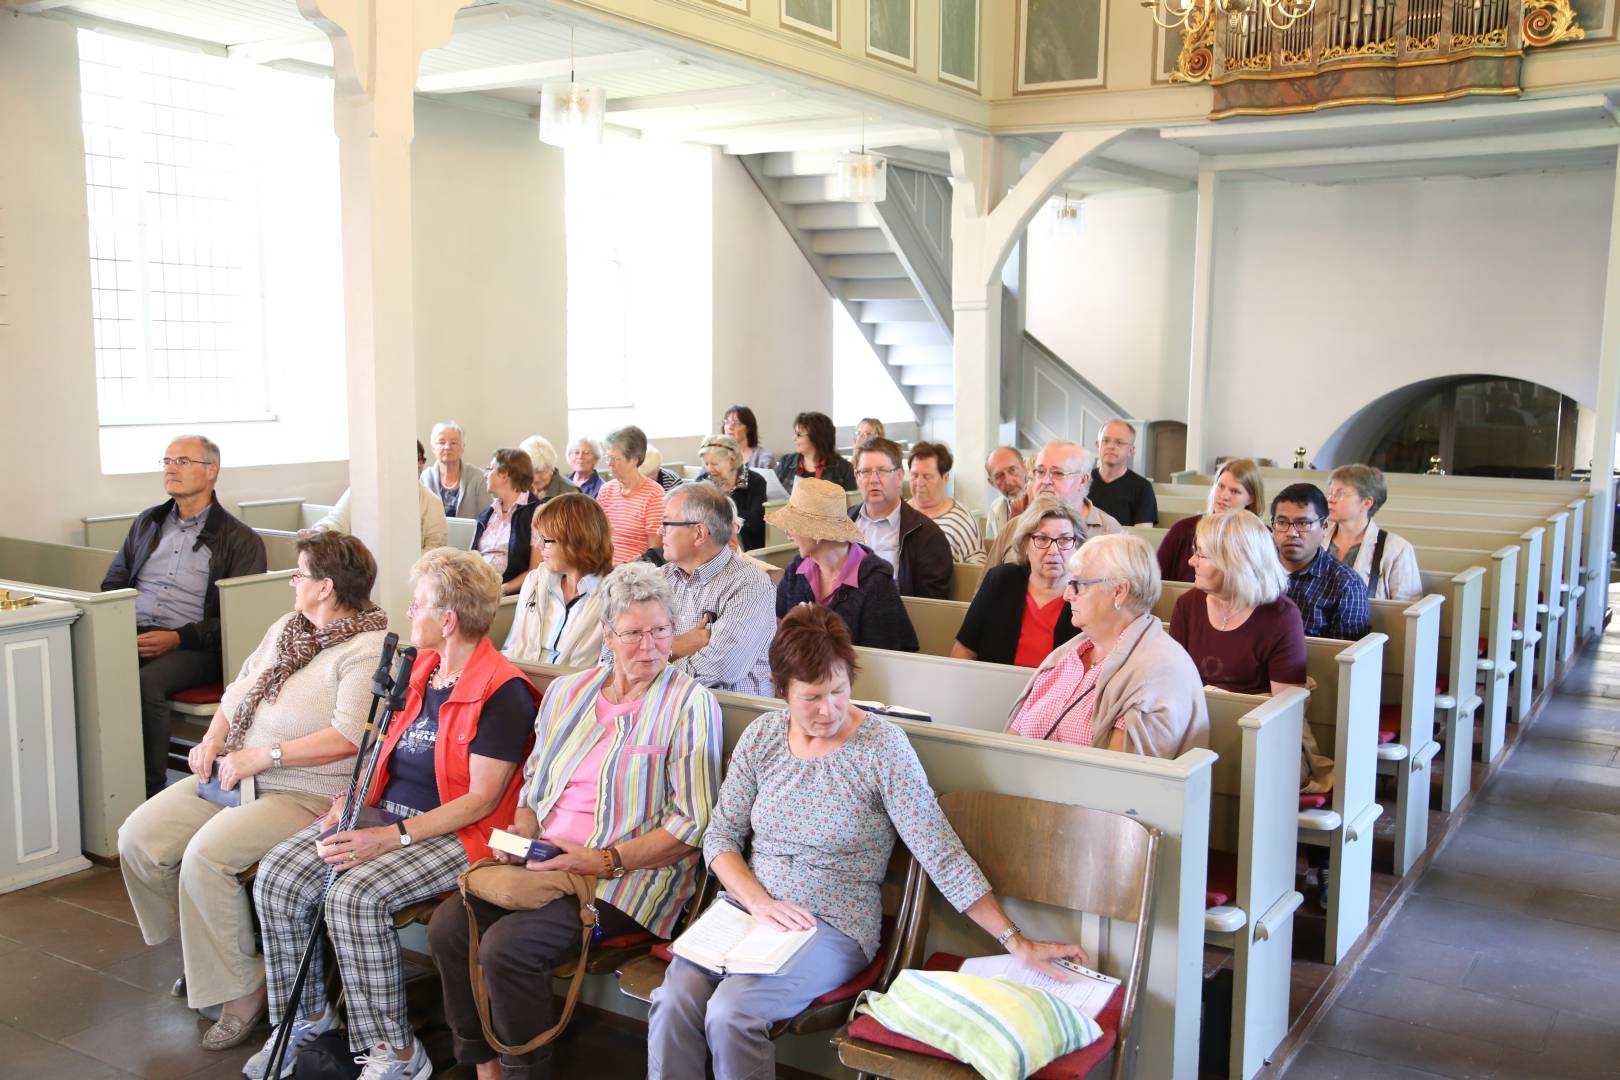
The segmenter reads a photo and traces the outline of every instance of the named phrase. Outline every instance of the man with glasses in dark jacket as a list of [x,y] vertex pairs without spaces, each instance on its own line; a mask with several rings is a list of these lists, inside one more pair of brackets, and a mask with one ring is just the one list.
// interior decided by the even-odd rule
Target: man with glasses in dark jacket
[[136,613],[146,790],[148,798],[165,787],[170,713],[168,698],[175,692],[222,681],[219,598],[216,583],[221,579],[265,572],[267,559],[264,544],[257,534],[223,508],[214,493],[221,460],[218,446],[205,437],[192,435],[173,439],[161,460],[167,501],[138,514],[101,585],[102,592],[129,587],[137,591]]

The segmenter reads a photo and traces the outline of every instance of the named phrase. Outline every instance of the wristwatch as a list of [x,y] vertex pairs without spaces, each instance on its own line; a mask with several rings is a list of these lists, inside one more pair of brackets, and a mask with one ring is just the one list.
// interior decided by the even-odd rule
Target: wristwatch
[[612,879],[620,879],[625,875],[626,870],[621,857],[615,846],[611,846],[603,850],[604,868],[602,876]]
[[401,819],[396,823],[400,836],[400,845],[402,848],[410,846],[412,842],[412,838],[406,827],[405,820]]
[[270,748],[271,769],[278,769],[282,767],[282,757],[283,753],[281,743],[275,743]]
[[1010,924],[1007,930],[996,937],[996,942],[999,947],[1005,948],[1012,937],[1021,934],[1020,928],[1015,924]]

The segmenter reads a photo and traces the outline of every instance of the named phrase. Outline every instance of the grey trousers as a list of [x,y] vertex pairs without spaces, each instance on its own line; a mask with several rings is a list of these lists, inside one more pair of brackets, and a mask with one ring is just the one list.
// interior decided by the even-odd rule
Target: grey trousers
[[166,781],[170,719],[169,694],[219,680],[221,673],[220,654],[177,648],[160,656],[140,661],[139,678],[146,788],[148,799],[164,789]]
[[869,963],[858,943],[819,919],[815,936],[786,969],[776,974],[717,976],[679,957],[675,958],[661,987],[652,994],[649,1021],[648,1069],[651,1080],[704,1080],[706,1059],[712,1052],[714,1080],[769,1080],[775,1076],[774,1045],[768,1035],[772,1023],[795,1016],[820,995],[844,983]]

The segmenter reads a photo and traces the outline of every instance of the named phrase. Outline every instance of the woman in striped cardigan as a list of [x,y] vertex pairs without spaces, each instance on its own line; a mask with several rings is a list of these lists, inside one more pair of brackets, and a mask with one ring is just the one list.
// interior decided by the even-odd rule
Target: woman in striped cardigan
[[[708,688],[668,665],[673,636],[672,596],[664,574],[649,564],[632,561],[614,570],[601,585],[604,632],[613,664],[558,678],[547,690],[536,721],[536,741],[510,831],[552,843],[561,853],[527,867],[597,877],[598,926],[607,937],[642,931],[669,938],[680,911],[695,890],[699,848],[718,789],[722,735],[720,706]],[[577,900],[571,894],[536,910],[509,912],[474,899],[480,925],[480,949],[495,1036],[508,1046],[525,1043],[554,1024],[550,971],[577,952],[581,931]],[[442,980],[458,1061],[476,1066],[480,1078],[550,1075],[550,1043],[521,1057],[498,1055],[484,1038],[468,976],[469,930],[459,897],[452,897],[434,914],[428,935]]]

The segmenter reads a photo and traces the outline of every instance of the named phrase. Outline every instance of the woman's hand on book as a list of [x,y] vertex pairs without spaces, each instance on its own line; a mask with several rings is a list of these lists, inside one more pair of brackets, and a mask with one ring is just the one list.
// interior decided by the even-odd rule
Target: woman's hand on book
[[1019,934],[1012,937],[1007,944],[1007,950],[1024,964],[1062,982],[1075,982],[1074,975],[1053,964],[1054,960],[1067,959],[1081,965],[1089,965],[1090,961],[1084,949],[1076,944],[1028,939]]
[[787,901],[768,897],[763,900],[752,904],[749,909],[751,915],[756,919],[776,929],[784,931],[799,931],[815,929],[816,917],[802,907]]

